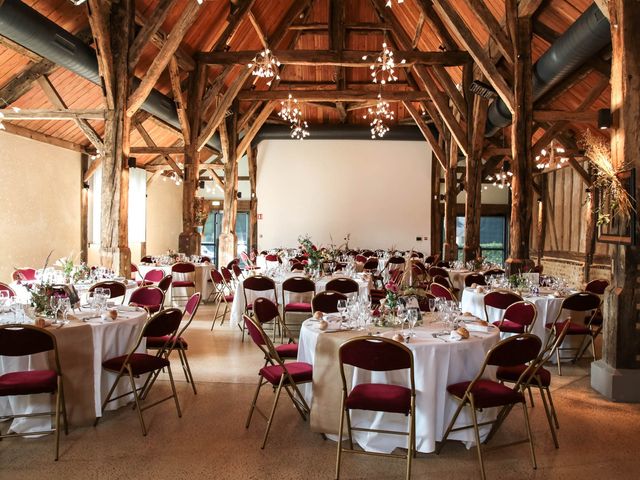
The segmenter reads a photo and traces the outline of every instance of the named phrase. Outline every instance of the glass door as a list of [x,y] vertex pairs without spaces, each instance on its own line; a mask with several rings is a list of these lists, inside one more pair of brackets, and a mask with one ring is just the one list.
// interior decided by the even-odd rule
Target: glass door
[[[214,265],[218,265],[218,239],[222,229],[222,221],[223,215],[222,211],[212,211],[209,216],[204,226],[201,244],[201,255],[210,257]],[[242,252],[248,252],[249,212],[238,212],[236,221],[237,249],[238,256]]]

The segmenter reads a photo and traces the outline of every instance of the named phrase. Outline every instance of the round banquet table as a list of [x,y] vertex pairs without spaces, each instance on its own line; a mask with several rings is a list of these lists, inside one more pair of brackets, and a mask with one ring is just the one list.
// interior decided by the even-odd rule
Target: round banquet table
[[[60,328],[54,325],[47,328],[56,338],[63,377],[67,415],[70,425],[79,426],[87,426],[92,424],[97,416],[102,416],[101,405],[117,375],[105,371],[102,367],[102,362],[110,358],[125,354],[132,348],[147,317],[147,312],[137,307],[117,306],[118,318],[114,321],[104,322],[98,318],[92,318],[96,313],[84,311],[69,315],[70,323]],[[51,411],[53,397],[47,394],[0,397],[0,417],[20,413],[31,413]],[[0,356],[0,375],[13,371],[47,369],[51,368],[49,356],[46,352],[29,356],[15,357]],[[27,433],[31,431],[41,431],[50,428],[50,421],[47,417],[15,418],[10,426],[10,430],[19,433]],[[108,404],[107,409],[116,409],[133,400],[133,396],[129,395]],[[130,390],[130,382],[120,381],[113,396],[123,395]],[[0,324],[16,323],[12,313],[2,313],[0,317]],[[145,352],[144,340],[137,351]]]
[[[230,320],[231,327],[234,327],[241,324],[246,304],[243,283],[238,281],[231,309]],[[247,300],[251,303],[257,298],[261,296],[275,301],[279,304],[282,303],[282,283],[287,279],[296,276],[301,276],[301,273],[290,273],[282,278],[273,278],[276,285],[277,295],[277,299],[273,299],[273,292],[247,292]],[[336,275],[322,277],[315,282],[315,289],[316,293],[324,291],[328,282],[336,278],[345,278],[341,273]],[[354,280],[358,283],[359,289],[359,295],[369,294],[370,282],[359,276]],[[286,302],[311,301],[311,295],[307,293],[307,298],[303,298],[299,294],[295,294],[287,298]]]
[[[207,263],[195,263],[195,274],[194,279],[196,287],[195,291],[201,293],[203,300],[208,299],[213,287],[209,281],[210,277],[210,271],[215,267],[211,264]],[[166,265],[144,264],[140,263],[138,267],[141,280],[148,271],[155,269],[159,269],[163,271],[165,275],[172,274],[174,280],[187,280],[191,274],[177,273],[172,273],[171,269],[172,265]],[[176,288],[176,296],[181,296],[188,297],[191,292],[183,288]],[[167,292],[167,297],[165,301],[165,305],[171,305],[171,288]]]
[[[472,332],[471,338],[455,342],[433,337],[433,333],[442,332],[443,324],[434,320],[432,314],[422,314],[426,325],[415,328],[416,336],[406,345],[413,351],[416,388],[416,450],[427,453],[435,451],[436,442],[441,440],[458,404],[456,400],[448,394],[446,387],[451,384],[471,380],[476,376],[484,361],[486,352],[499,341],[499,331],[494,327],[488,333]],[[313,431],[334,435],[338,434],[340,414],[341,383],[337,353],[340,345],[348,339],[365,333],[356,331],[324,332],[319,330],[317,321],[309,319],[303,323],[299,340],[298,361],[310,363],[314,367],[312,384],[301,385],[301,390],[311,408],[310,424]],[[407,431],[408,426],[407,417],[401,414],[353,410],[352,415],[352,425],[378,429]],[[354,432],[354,440],[366,451],[390,453],[397,447],[407,448],[407,437],[365,432]],[[353,384],[367,382],[390,383],[409,385],[408,371],[372,372],[353,368],[351,373],[345,372],[348,379]],[[475,443],[472,429],[450,433],[450,439],[463,441],[469,449]],[[497,409],[485,409],[478,417],[479,422],[495,419]],[[466,407],[459,416],[456,426],[471,425],[471,419]],[[395,333],[392,329],[374,327],[382,336],[390,337]],[[495,380],[495,371],[489,367],[485,372],[486,377]],[[489,427],[481,427],[482,439],[489,431]]]
[[475,272],[468,269],[444,269],[448,272],[453,288],[459,290],[461,293],[465,286],[465,277]]

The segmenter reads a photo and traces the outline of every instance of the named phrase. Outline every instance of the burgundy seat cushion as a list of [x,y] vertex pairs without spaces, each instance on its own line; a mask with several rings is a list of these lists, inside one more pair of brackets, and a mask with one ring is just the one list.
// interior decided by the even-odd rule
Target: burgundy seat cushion
[[[584,325],[582,325],[571,322],[567,331],[567,335],[591,335],[591,330]],[[564,322],[558,322],[556,325],[557,331],[561,331],[564,325]],[[546,326],[547,329],[553,329],[553,323],[547,323]]]
[[[511,389],[499,383],[489,380],[482,379],[477,381],[473,388],[472,393],[474,397],[474,401],[476,408],[485,408],[494,407],[523,402],[524,398],[522,394]],[[447,386],[447,391],[458,398],[462,398],[471,381],[467,381]]]
[[[131,356],[130,361],[132,371],[134,375],[139,375],[170,366],[170,362],[166,358],[140,353],[136,353]],[[124,355],[104,361],[102,364],[105,369],[118,372],[128,356]]]
[[54,393],[57,389],[57,376],[55,371],[51,370],[35,370],[33,371],[12,372],[0,376],[0,396],[37,394],[42,393]]
[[298,345],[295,343],[287,343],[289,344],[284,344],[276,346],[275,349],[281,358],[297,358],[298,350]]
[[499,328],[501,332],[512,333],[524,333],[524,326],[520,324],[507,320],[503,320],[502,326],[499,321],[493,323],[493,325]]
[[195,289],[195,283],[192,281],[173,281],[172,284],[173,287],[194,287]]
[[234,295],[232,294],[230,295],[225,295],[224,300],[225,298],[225,301],[230,303],[233,302],[234,298]]
[[[167,335],[166,336],[156,337],[147,337],[146,341],[146,345],[148,349],[158,349],[163,347],[167,341],[174,339],[171,336]],[[186,341],[183,337],[179,337],[175,344],[175,348],[186,350],[188,349],[188,345]],[[167,345],[170,346],[170,344]]]
[[350,409],[368,410],[408,414],[410,410],[411,389],[405,387],[396,385],[382,384],[359,384],[354,387],[349,394],[346,400],[346,407]]
[[286,311],[299,312],[311,312],[312,308],[310,303],[300,302],[294,302],[286,304],[285,309]]
[[[291,362],[286,365],[287,370],[296,383],[301,383],[310,382],[312,379],[312,367],[310,364],[302,362]],[[260,374],[269,382],[273,385],[277,385],[280,383],[280,379],[283,373],[283,368],[279,365],[264,366],[260,371]]]
[[[517,366],[503,367],[499,367],[497,370],[497,378],[500,380],[513,383],[517,382],[520,377],[527,367],[527,365],[515,365]],[[544,368],[540,368],[535,377],[539,377],[541,386],[545,387],[549,387],[551,382],[551,375],[549,371]],[[534,376],[531,382],[532,385],[537,385],[537,382]]]

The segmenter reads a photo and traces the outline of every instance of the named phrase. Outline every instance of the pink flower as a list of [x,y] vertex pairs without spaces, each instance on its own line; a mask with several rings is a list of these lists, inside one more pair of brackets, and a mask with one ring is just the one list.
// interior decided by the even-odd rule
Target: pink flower
[[398,288],[396,284],[392,282],[390,282],[385,285],[386,290],[396,293],[398,292]]

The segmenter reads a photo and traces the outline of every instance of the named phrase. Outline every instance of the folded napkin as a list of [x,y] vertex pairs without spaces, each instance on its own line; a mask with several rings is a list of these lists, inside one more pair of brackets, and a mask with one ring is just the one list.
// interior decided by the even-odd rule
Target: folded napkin
[[471,321],[464,321],[465,327],[468,331],[483,332],[487,333],[492,331],[492,325],[486,325],[486,323],[476,319]]
[[118,305],[114,308],[120,312],[137,312],[142,311],[141,307],[139,307],[131,305]]
[[449,341],[461,341],[463,338],[457,331],[453,330],[452,330],[448,338]]

